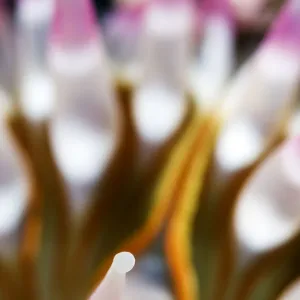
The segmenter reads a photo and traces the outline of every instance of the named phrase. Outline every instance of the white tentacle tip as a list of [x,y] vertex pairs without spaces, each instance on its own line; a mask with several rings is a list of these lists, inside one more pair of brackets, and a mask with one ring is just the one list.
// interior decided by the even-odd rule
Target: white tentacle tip
[[131,253],[127,252],[121,252],[115,256],[112,265],[112,270],[120,274],[125,274],[131,271],[133,268],[135,264],[135,258]]

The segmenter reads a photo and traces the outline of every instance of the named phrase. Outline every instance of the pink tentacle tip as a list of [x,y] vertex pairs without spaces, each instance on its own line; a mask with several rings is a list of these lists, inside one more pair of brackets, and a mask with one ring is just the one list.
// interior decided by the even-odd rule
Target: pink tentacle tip
[[204,13],[206,16],[217,15],[227,19],[229,21],[233,23],[234,21],[234,11],[229,1],[230,0],[204,0],[202,3],[201,8]]
[[277,18],[274,20],[270,30],[266,38],[267,43],[271,42],[272,43],[279,43],[284,46],[289,47],[298,52],[300,51],[300,0],[288,0],[282,8]]
[[146,2],[142,2],[135,5],[126,5],[124,4],[119,6],[117,10],[113,13],[112,18],[117,24],[118,22],[123,23],[136,24],[140,22],[147,8],[148,4],[148,2],[144,1]]
[[118,3],[117,8],[117,10],[124,11],[129,11],[138,13],[139,12],[144,10],[152,1],[148,0],[140,0],[142,1],[134,2],[124,2]]
[[69,47],[76,46],[80,46],[88,43],[92,40],[97,39],[99,29],[97,25],[95,12],[90,0],[56,0],[54,19],[52,24],[51,37],[51,42],[63,46]]

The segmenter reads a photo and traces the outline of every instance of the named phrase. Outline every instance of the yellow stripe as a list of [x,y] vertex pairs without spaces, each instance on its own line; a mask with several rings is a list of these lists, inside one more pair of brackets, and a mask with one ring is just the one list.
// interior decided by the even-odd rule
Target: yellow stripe
[[211,152],[219,123],[217,118],[203,122],[199,121],[194,122],[194,127],[189,136],[189,145],[192,141],[197,144],[192,150],[194,152],[187,167],[189,168],[187,175],[182,183],[181,191],[177,196],[179,201],[169,224],[166,239],[166,249],[167,257],[174,283],[176,299],[181,300],[195,300],[200,298],[199,287],[197,283],[192,263],[192,252],[190,246],[191,229],[194,216],[199,205],[198,200],[202,189],[203,181],[202,179],[205,173],[207,167],[209,155]]

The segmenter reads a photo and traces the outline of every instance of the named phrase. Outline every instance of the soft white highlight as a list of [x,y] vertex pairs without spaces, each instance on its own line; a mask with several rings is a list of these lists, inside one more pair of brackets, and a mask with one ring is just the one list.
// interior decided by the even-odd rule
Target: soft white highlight
[[244,247],[248,251],[256,253],[266,251],[277,247],[287,242],[297,234],[299,230],[300,220],[300,203],[299,199],[300,191],[300,180],[296,179],[299,174],[300,167],[299,150],[299,140],[295,139],[287,142],[266,159],[256,172],[252,176],[242,192],[238,200],[235,212],[234,221],[234,226],[238,240]]
[[231,172],[236,171],[242,168],[245,168],[255,162],[255,161],[259,156],[262,152],[264,145],[263,141],[259,133],[255,127],[250,123],[246,121],[238,120],[237,122],[233,122],[226,124],[224,128],[221,132],[216,146],[215,153],[215,158],[217,163],[221,169],[227,172]]
[[[300,77],[300,59],[292,53],[285,51],[274,46],[268,46],[255,53],[241,68],[238,72],[226,93],[222,109],[226,117],[247,112],[247,108],[257,108],[254,112],[264,111],[268,113],[272,112],[273,118],[277,118],[279,112],[281,112],[295,100],[293,97]],[[253,113],[252,110],[248,110]]]
[[289,240],[298,230],[300,219],[296,223],[294,219],[287,219],[283,218],[279,211],[275,209],[263,195],[257,194],[250,194],[245,196],[245,198],[240,200],[240,202],[237,208],[237,213],[235,219],[235,226],[238,238],[248,247],[249,251],[256,252],[261,252],[269,250],[278,246]]
[[17,26],[18,70],[18,77],[20,85],[20,103],[24,114],[30,121],[39,122],[48,118],[52,113],[54,107],[55,91],[52,78],[49,74],[46,59],[46,55],[48,40],[49,29],[52,19],[54,11],[54,4],[55,0],[23,0],[18,2],[17,19]]
[[133,108],[136,126],[138,132],[140,136],[144,141],[156,144],[159,144],[165,141],[174,133],[181,123],[186,112],[186,108],[187,106],[185,102],[184,95],[181,95],[175,91],[168,90],[163,87],[159,87],[145,86],[137,91],[136,95],[134,97]]
[[18,18],[23,22],[33,26],[45,21],[46,20],[50,20],[53,15],[54,9],[54,4],[55,0],[23,0],[21,1],[20,1],[18,13]]
[[191,28],[193,16],[190,6],[185,3],[175,3],[173,6],[166,3],[155,2],[150,4],[146,11],[143,26],[141,46],[143,64],[143,72],[142,76],[143,84],[148,84],[156,83],[179,90],[185,89],[187,82],[187,72],[190,55],[191,45]]
[[190,7],[184,4],[182,5],[174,4],[173,6],[158,2],[151,5],[147,14],[146,17],[147,30],[151,32],[152,34],[162,36],[176,36],[181,35],[189,31],[191,24],[191,20]]
[[206,22],[204,30],[204,36],[200,43],[201,47],[197,59],[193,62],[190,82],[192,91],[195,93],[197,102],[201,110],[209,110],[215,108],[215,106],[220,100],[234,67],[234,38],[231,26],[225,19],[215,16],[211,16]]
[[[0,182],[0,237],[12,234],[16,233],[14,232],[20,224],[23,216],[25,212],[28,198],[28,187],[25,180],[21,177],[17,178],[11,178],[7,183]],[[1,163],[1,167],[3,167]]]
[[131,253],[127,252],[121,252],[115,256],[112,264],[111,269],[121,274],[125,274],[131,271],[133,268],[135,264],[135,259],[133,255]]
[[300,298],[300,278],[298,278],[295,282],[288,286],[288,287],[284,292],[279,298],[278,300],[299,300]]
[[90,44],[74,48],[52,47],[48,57],[50,69],[55,82],[56,90],[56,97],[59,104],[53,115],[50,126],[50,136],[54,154],[59,168],[62,173],[67,184],[71,207],[77,216],[80,217],[90,202],[85,200],[89,198],[93,187],[103,174],[112,158],[119,134],[119,120],[118,109],[112,85],[103,50],[97,39]]
[[[1,250],[6,247],[7,239],[13,238],[17,230],[23,219],[28,202],[29,192],[29,184],[28,175],[25,168],[25,162],[23,161],[21,156],[7,127],[6,126],[5,119],[7,111],[0,112],[0,188],[0,232]],[[13,249],[7,249],[9,254]],[[6,101],[0,98],[0,105],[2,101]]]
[[[94,69],[100,63],[102,67],[104,67],[103,56],[104,55],[102,47],[101,48],[98,39],[88,44],[83,44],[79,49],[75,49],[77,48],[65,50],[67,49],[52,46],[49,51],[48,58],[49,64],[51,69],[66,76],[77,78],[75,77],[86,75]],[[110,71],[108,69],[104,71],[107,73]]]
[[295,100],[294,94],[296,90],[300,77],[300,60],[292,53],[288,53],[270,45],[259,51],[242,67],[227,94],[222,109],[226,122],[220,135],[216,150],[216,160],[223,169],[233,171],[248,166],[255,162],[263,152],[271,141],[273,137],[278,131],[281,124],[286,116],[288,110]]
[[299,80],[300,72],[300,61],[299,56],[295,53],[286,49],[275,46],[270,46],[264,49],[257,54],[256,59],[256,64],[259,72],[270,81],[279,82],[283,85],[287,85],[289,86],[293,84]]
[[53,80],[49,74],[44,72],[31,70],[26,74],[24,74],[21,83],[21,96],[20,98],[22,110],[29,120],[36,121],[42,121],[50,117],[53,111],[55,102],[55,89]]
[[110,300],[120,300],[124,299],[125,292],[126,286],[126,275],[134,266],[135,262],[135,258],[131,253],[127,252],[123,252],[116,255],[110,268],[106,276],[89,300],[103,300],[101,299]]
[[109,132],[104,131],[100,134],[95,130],[84,125],[86,124],[76,121],[75,117],[74,120],[70,119],[61,120],[53,123],[52,128],[53,132],[52,136],[53,138],[54,150],[56,158],[61,169],[66,178],[72,182],[77,183],[83,183],[95,181],[105,168],[109,160],[110,154],[114,145],[114,140]]
[[181,123],[187,110],[187,100],[185,96],[186,80],[185,71],[188,67],[192,19],[191,7],[185,3],[175,3],[173,6],[166,3],[154,2],[149,5],[145,14],[143,32],[143,52],[142,56],[144,60],[142,81],[134,96],[133,103],[133,111],[136,127],[142,141],[157,146],[164,142],[174,134]]

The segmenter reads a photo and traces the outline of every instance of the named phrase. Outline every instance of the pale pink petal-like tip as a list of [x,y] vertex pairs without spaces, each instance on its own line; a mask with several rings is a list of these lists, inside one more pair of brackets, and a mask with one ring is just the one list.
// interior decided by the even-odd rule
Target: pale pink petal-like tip
[[233,10],[236,21],[241,29],[252,30],[260,30],[264,28],[268,24],[271,22],[273,16],[272,9],[268,9],[269,0],[228,0]]
[[97,23],[94,9],[92,5],[91,0],[54,0],[56,1],[54,17],[51,33],[51,42],[60,46],[64,47],[80,46],[88,43],[92,40],[97,39],[99,29]]
[[275,20],[274,20],[270,30],[266,38],[266,43],[277,43],[285,47],[288,47],[297,52],[300,51],[300,0],[288,0],[282,8],[279,14]]
[[106,24],[106,26],[113,29],[114,28],[118,28],[122,27],[125,31],[128,30],[137,30],[141,26],[141,22],[143,18],[144,12],[145,12],[148,4],[143,2],[136,5],[127,5],[123,4],[118,7],[112,14],[108,15],[107,19],[105,20]]
[[233,20],[234,18],[234,13],[232,7],[229,2],[229,0],[203,0],[202,3],[201,7],[204,12],[205,15],[219,15],[223,17],[230,19],[228,20]]

